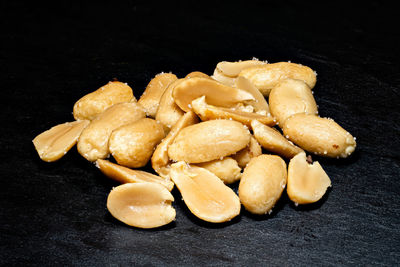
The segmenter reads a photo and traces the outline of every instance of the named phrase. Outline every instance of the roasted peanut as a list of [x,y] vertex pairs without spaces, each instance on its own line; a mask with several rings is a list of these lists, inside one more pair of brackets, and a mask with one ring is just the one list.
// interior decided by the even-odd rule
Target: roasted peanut
[[128,225],[140,228],[153,228],[165,225],[173,221],[176,215],[175,209],[171,205],[171,203],[174,199],[171,193],[162,185],[155,183],[145,183],[128,183],[115,187],[108,196],[107,201],[107,208],[113,217]]
[[156,148],[151,158],[152,167],[159,175],[163,177],[167,177],[169,172],[169,163],[170,161],[168,155],[168,148],[172,143],[179,132],[184,128],[191,125],[198,123],[198,119],[194,112],[190,111],[182,116],[172,128],[168,134],[161,142]]
[[244,124],[247,126],[250,126],[252,120],[257,120],[265,124],[270,126],[275,125],[275,120],[268,112],[268,115],[262,115],[257,113],[244,111],[240,107],[236,108],[227,108],[219,107],[207,104],[204,96],[194,100],[191,105],[194,112],[204,121],[208,120],[223,119],[235,120]]
[[249,144],[243,149],[237,152],[236,154],[232,155],[232,158],[236,160],[240,168],[244,168],[250,161],[253,157],[256,157],[262,154],[262,150],[260,145],[257,141],[252,135]]
[[161,97],[157,111],[156,116],[156,120],[161,122],[164,126],[164,131],[168,132],[174,124],[178,121],[180,117],[182,117],[184,113],[175,102],[172,96],[173,90],[175,86],[185,79],[178,79],[170,84],[165,91]]
[[193,72],[192,72],[186,75],[185,78],[196,78],[194,77],[206,78],[211,79],[211,77],[204,73],[199,71],[195,71]]
[[306,204],[313,203],[321,199],[326,192],[327,188],[331,186],[331,182],[328,176],[321,166],[318,162],[313,162],[313,164],[309,164],[306,158],[306,154],[303,152],[297,155],[290,160],[288,170],[288,174],[287,193],[290,199],[297,204]]
[[278,154],[282,156],[287,158],[291,158],[304,150],[296,146],[285,138],[279,131],[275,129],[262,124],[258,121],[254,119],[251,124],[254,136],[261,145],[261,146],[267,150]]
[[223,84],[227,86],[233,87],[235,84],[236,78],[229,77],[224,75],[221,71],[216,68],[214,71],[213,76],[212,74],[211,78],[218,82]]
[[272,209],[280,197],[286,185],[287,177],[286,164],[279,156],[271,155],[261,155],[252,159],[244,170],[239,185],[239,198],[244,207],[250,212],[256,214],[263,214],[270,213]]
[[267,64],[267,62],[261,61],[257,59],[251,59],[253,60],[249,60],[232,62],[223,61],[218,63],[216,67],[224,76],[232,77],[234,78],[238,76],[242,70],[250,67],[262,65]]
[[316,116],[302,113],[304,114],[295,114],[288,118],[285,122],[282,129],[285,136],[290,140],[309,152],[323,156],[330,157],[337,157],[346,158],[355,150],[356,146],[355,138],[348,132],[331,119],[327,118],[323,118]]
[[214,160],[209,162],[195,164],[198,166],[202,168],[204,168],[208,170],[214,174],[219,178],[226,184],[230,184],[240,180],[241,174],[241,169],[238,165],[237,161],[230,157],[224,157],[226,158]]
[[242,102],[246,100],[254,100],[254,97],[249,93],[243,90],[227,86],[208,78],[202,78],[194,77],[196,78],[185,79],[174,87],[173,92],[173,97],[176,103],[182,110],[187,111],[191,110],[191,103],[193,100],[202,96],[205,96],[208,103],[212,105],[216,105],[222,107],[231,107],[238,103]]
[[76,143],[84,128],[89,124],[89,120],[81,120],[79,121],[69,122],[57,125],[46,131],[40,134],[33,139],[33,143],[37,151],[39,156],[43,161],[52,162],[57,160],[64,156]]
[[98,159],[103,159],[109,156],[108,141],[113,130],[125,124],[133,122],[145,117],[145,113],[142,107],[135,102],[128,103],[122,103],[116,104],[110,107],[91,121],[89,125],[82,131],[77,144],[78,152],[89,161],[95,161]]
[[318,114],[318,109],[310,87],[304,82],[300,80],[287,79],[282,81],[275,87],[271,91],[269,97],[270,108],[272,115],[276,118],[280,125],[284,123],[287,118],[294,114],[301,113],[305,113],[314,115]]
[[76,102],[73,108],[73,115],[76,120],[92,120],[99,114],[111,106],[118,103],[124,102],[128,102],[132,100],[136,101],[131,88],[127,84],[117,81],[113,81],[101,87],[97,90],[84,96]]
[[178,133],[174,141],[170,146],[168,150],[169,159],[176,161],[184,161],[190,163],[201,163],[221,158],[233,154],[242,149],[250,142],[250,132],[245,126],[238,122],[229,120],[211,120],[186,127]]
[[176,74],[168,73],[159,73],[150,81],[142,95],[138,101],[139,104],[145,108],[146,114],[150,117],[155,118],[159,104],[160,104],[160,100],[163,94],[169,85],[173,82],[177,80]]
[[243,77],[238,77],[236,80],[236,87],[242,90],[244,90],[252,94],[255,99],[256,100],[252,100],[246,101],[246,102],[253,106],[255,112],[262,115],[266,115],[270,117],[270,111],[269,106],[263,95],[261,93],[249,80]]
[[240,202],[238,197],[231,188],[227,186],[215,175],[206,169],[194,166],[190,166],[182,161],[171,165],[170,175],[180,192],[185,203],[189,209],[194,215],[203,220],[214,223],[219,223],[229,221],[240,213]]
[[267,64],[261,65],[248,68],[242,70],[239,75],[248,79],[256,86],[264,96],[268,96],[271,90],[281,81],[288,78],[303,80],[311,89],[315,86],[316,80],[316,75],[314,71],[309,67],[298,64],[286,62],[277,62],[279,63]]
[[163,178],[159,176],[143,171],[139,170],[134,170],[111,162],[107,160],[98,159],[96,162],[96,166],[100,169],[103,174],[112,179],[121,183],[130,183],[149,182],[158,183],[166,187],[170,191],[172,190],[174,185],[172,181],[168,178]]

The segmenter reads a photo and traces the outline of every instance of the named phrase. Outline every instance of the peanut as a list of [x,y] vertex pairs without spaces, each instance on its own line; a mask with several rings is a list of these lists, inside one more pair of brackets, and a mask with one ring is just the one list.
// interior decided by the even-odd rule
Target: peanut
[[252,135],[249,144],[243,149],[237,152],[236,154],[232,155],[232,158],[236,160],[240,168],[244,168],[250,161],[253,157],[256,157],[262,154],[262,149],[260,145],[257,141]]
[[268,96],[271,90],[281,81],[288,78],[303,80],[311,89],[315,86],[316,80],[316,75],[312,69],[308,67],[299,64],[284,62],[277,62],[279,63],[267,64],[261,65],[248,68],[242,70],[239,75],[248,79],[256,86],[264,96]]
[[147,116],[155,118],[159,104],[160,104],[160,100],[163,94],[169,85],[173,82],[177,80],[176,74],[168,73],[159,73],[150,81],[142,95],[138,101],[139,104],[145,109]]
[[294,114],[301,113],[305,113],[314,115],[318,114],[317,106],[311,90],[309,86],[304,82],[300,80],[287,79],[282,81],[275,87],[271,91],[269,97],[270,108],[272,114],[277,120],[280,125],[284,125],[283,124],[287,118]]
[[156,146],[165,136],[162,124],[150,118],[144,118],[137,121],[123,125],[112,132],[109,141],[109,150],[118,163],[121,165],[132,168],[139,168],[145,166],[150,159]]
[[271,155],[261,155],[252,159],[244,170],[239,185],[239,198],[244,207],[250,212],[256,214],[263,214],[270,213],[272,209],[280,197],[285,187],[287,180],[286,164],[279,156]]
[[303,151],[302,149],[294,145],[290,142],[283,136],[281,135],[279,131],[275,129],[262,124],[259,121],[255,120],[250,123],[255,137],[262,147],[269,151],[270,151],[287,158],[291,158],[297,154]]
[[231,188],[227,186],[215,175],[206,169],[194,166],[189,166],[183,162],[179,162],[171,165],[170,175],[180,192],[185,203],[189,209],[194,215],[203,220],[214,223],[219,223],[229,221],[240,213],[240,202],[238,197]]
[[115,187],[109,194],[107,200],[107,208],[113,217],[128,225],[140,228],[153,228],[165,225],[173,221],[176,215],[175,209],[171,205],[171,203],[174,199],[171,193],[163,186],[156,183],[144,183],[128,183]]
[[186,75],[185,78],[196,78],[194,77],[206,78],[211,79],[211,77],[206,74],[202,72],[197,71],[193,71],[195,72],[192,72]]
[[214,174],[219,178],[226,184],[230,184],[240,180],[241,174],[241,169],[238,165],[237,161],[230,157],[224,157],[226,158],[214,160],[209,162],[195,164],[198,166],[202,168],[204,168],[208,170]]
[[52,162],[57,160],[64,156],[76,143],[84,128],[89,124],[89,120],[81,120],[79,121],[69,122],[55,126],[48,130],[40,134],[33,139],[33,143],[37,151],[39,156],[43,161]]
[[313,164],[308,164],[306,158],[306,154],[303,152],[297,155],[290,160],[288,170],[288,174],[287,193],[290,199],[294,202],[298,204],[307,204],[316,202],[321,199],[326,192],[327,188],[331,186],[331,181],[326,173],[318,162],[313,162]]
[[303,114],[294,114],[286,120],[283,126],[283,132],[286,137],[304,149],[315,154],[328,157],[337,157],[346,158],[355,150],[356,146],[355,138],[348,132],[331,119],[323,118],[317,116],[301,113]]
[[223,61],[218,63],[216,67],[224,76],[232,77],[234,78],[238,76],[242,70],[250,67],[262,65],[267,64],[266,62],[258,60],[259,59],[251,59],[253,60],[249,60],[232,62]]
[[224,75],[221,71],[216,68],[214,71],[213,76],[212,74],[211,78],[218,82],[227,86],[233,87],[235,84],[236,78],[229,77]]
[[97,90],[84,96],[75,103],[73,109],[73,115],[76,120],[93,120],[97,115],[101,113],[108,108],[115,104],[124,102],[128,102],[132,100],[136,102],[136,98],[133,95],[132,89],[127,84],[117,81],[113,81],[101,87]]
[[242,90],[244,90],[252,94],[255,99],[253,100],[245,101],[254,107],[254,111],[259,114],[264,115],[271,116],[269,115],[270,111],[269,106],[263,95],[261,93],[249,80],[243,77],[238,77],[236,80],[236,87]]
[[247,146],[250,140],[250,133],[248,129],[239,122],[228,120],[211,120],[186,127],[178,133],[174,141],[170,146],[168,150],[169,158],[175,161],[184,161],[190,163],[201,163],[221,158],[233,154]]
[[109,156],[108,141],[113,130],[125,124],[136,121],[145,117],[145,113],[142,107],[140,107],[135,101],[130,103],[121,103],[113,105],[100,114],[93,120],[90,123],[82,132],[77,143],[78,152],[85,158],[90,161],[95,161],[98,159],[103,159]]

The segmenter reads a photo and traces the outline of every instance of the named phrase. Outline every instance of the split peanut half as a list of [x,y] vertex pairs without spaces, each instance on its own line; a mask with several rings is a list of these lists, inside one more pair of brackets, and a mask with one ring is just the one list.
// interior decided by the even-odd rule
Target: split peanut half
[[206,169],[194,166],[190,166],[182,161],[171,165],[170,176],[179,190],[185,203],[189,209],[194,215],[203,220],[214,223],[219,223],[228,221],[237,216],[240,212],[240,202],[238,197],[231,188],[227,186],[215,175]]
[[150,159],[155,148],[165,136],[163,127],[161,123],[149,118],[144,118],[137,121],[123,125],[112,132],[109,141],[109,150],[112,155],[119,164],[131,168],[139,168],[145,166]]
[[222,158],[233,154],[247,146],[250,140],[250,132],[245,126],[238,122],[229,120],[211,120],[192,125],[185,128],[180,131],[175,138],[174,142],[169,146],[168,151],[169,158],[174,161],[184,161],[188,163],[200,163]]
[[214,174],[219,178],[226,184],[230,184],[240,180],[241,174],[241,169],[238,165],[238,162],[234,159],[230,157],[224,157],[226,158],[214,160],[209,162],[195,164],[198,166],[202,168],[204,168],[208,170]]
[[265,115],[270,117],[270,111],[269,106],[266,100],[259,90],[247,79],[243,77],[238,77],[236,80],[236,87],[242,90],[244,90],[252,94],[255,99],[246,101],[246,102],[254,107],[254,111],[259,114],[261,115]]
[[244,69],[240,72],[239,76],[247,78],[249,81],[253,83],[255,87],[259,89],[264,96],[268,96],[271,90],[281,81],[288,78],[296,79],[304,81],[311,89],[315,86],[316,80],[316,75],[314,71],[309,67],[298,64],[286,62],[279,62],[277,63],[260,65]]
[[101,87],[97,90],[84,96],[75,103],[73,109],[73,115],[76,120],[93,120],[96,116],[104,111],[108,108],[115,104],[124,102],[128,102],[132,100],[137,101],[133,94],[131,87],[124,83],[117,81],[113,81]]
[[328,157],[338,157],[345,158],[352,154],[356,147],[356,143],[355,139],[352,135],[331,119],[320,117],[302,113],[304,114],[297,114],[293,115],[286,120],[283,126],[283,132],[286,137],[304,149],[315,154]]
[[243,149],[237,152],[236,154],[232,155],[232,158],[236,160],[240,168],[245,168],[252,158],[256,157],[262,154],[262,149],[260,145],[257,141],[252,135],[249,144]]
[[239,198],[244,207],[250,212],[256,214],[265,214],[271,212],[273,207],[279,199],[286,185],[287,177],[286,164],[279,156],[271,155],[261,155],[252,159],[244,170],[239,185]]
[[159,175],[163,177],[167,177],[169,173],[169,167],[170,160],[168,154],[168,148],[173,142],[177,134],[184,128],[191,125],[195,124],[199,122],[198,118],[194,112],[190,111],[182,116],[172,128],[166,137],[162,140],[160,144],[158,144],[151,158],[152,167]]
[[155,76],[149,83],[138,101],[139,104],[145,109],[147,116],[155,118],[160,102],[161,97],[169,85],[173,82],[177,80],[176,74],[168,73],[160,73]]
[[326,192],[327,188],[331,186],[331,181],[326,173],[318,162],[314,162],[311,164],[307,163],[306,154],[303,152],[297,155],[290,160],[288,170],[288,174],[287,193],[290,199],[294,202],[298,204],[307,204],[316,202],[321,199]]
[[214,71],[212,76],[210,77],[213,79],[218,82],[227,86],[233,87],[235,84],[236,78],[231,77],[227,76],[224,75],[221,71],[216,68]]
[[113,217],[128,225],[140,228],[153,228],[165,225],[173,221],[176,215],[175,209],[171,205],[171,203],[174,199],[171,193],[162,185],[155,183],[145,183],[128,183],[115,187],[109,194],[107,200],[107,208]]
[[253,131],[254,136],[261,145],[261,146],[267,150],[278,154],[286,158],[291,158],[304,150],[296,146],[285,138],[279,131],[273,128],[267,126],[263,124],[256,120],[251,122],[251,126]]
[[57,160],[64,156],[76,143],[84,128],[88,125],[90,121],[86,120],[78,120],[80,121],[69,122],[57,125],[46,131],[40,134],[33,139],[33,143],[37,152],[39,156],[43,161],[52,162]]
[[166,187],[170,191],[172,190],[174,185],[172,181],[168,178],[163,178],[159,176],[143,171],[139,170],[135,170],[125,167],[119,165],[111,162],[107,160],[99,159],[96,161],[96,165],[100,170],[103,174],[112,179],[121,183],[132,183],[149,182],[158,183]]
[[174,87],[173,92],[173,97],[176,103],[180,108],[186,112],[191,110],[191,102],[195,99],[205,95],[207,103],[223,107],[231,107],[238,103],[242,102],[246,100],[254,100],[254,97],[249,93],[243,90],[242,90],[224,85],[211,79],[205,78],[193,77],[195,78],[185,79]]
[[269,98],[270,107],[272,115],[277,119],[279,125],[283,125],[283,124],[287,118],[294,114],[301,113],[305,113],[313,115],[318,115],[318,109],[310,87],[304,82],[300,80],[287,79],[282,81],[275,87],[271,91]]
[[242,70],[251,67],[255,66],[264,65],[268,63],[257,59],[251,59],[253,60],[248,60],[232,62],[224,61],[218,63],[216,67],[223,75],[234,78],[238,76]]
[[129,103],[122,103],[116,104],[110,107],[94,119],[90,123],[82,132],[77,143],[78,152],[85,158],[90,161],[95,161],[98,159],[103,159],[109,156],[108,141],[113,130],[125,124],[133,122],[145,117],[145,113],[142,107],[135,102],[131,102]]

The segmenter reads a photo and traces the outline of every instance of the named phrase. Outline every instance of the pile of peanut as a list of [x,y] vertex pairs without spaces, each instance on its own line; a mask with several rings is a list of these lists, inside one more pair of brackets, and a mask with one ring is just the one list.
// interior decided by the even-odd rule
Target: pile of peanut
[[[112,189],[107,200],[107,208],[114,217],[128,225],[143,228],[151,228],[166,225],[175,219],[176,213],[171,204],[175,199],[170,192],[176,184],[186,205],[195,216],[208,222],[219,223],[228,221],[240,214],[241,205],[250,212],[256,214],[270,213],[285,189],[289,197],[296,205],[313,203],[321,199],[331,184],[330,179],[318,162],[313,162],[304,151],[326,157],[347,158],[356,148],[355,138],[330,118],[320,118],[312,90],[316,82],[316,73],[309,67],[288,62],[270,63],[253,59],[245,61],[218,63],[212,77],[200,72],[193,72],[180,79],[171,73],[160,73],[151,80],[138,102],[127,84],[116,81],[110,82],[97,90],[84,96],[75,103],[73,110],[75,121],[58,125],[38,135],[33,142],[41,159],[49,162],[58,160],[76,144],[79,153],[87,160],[95,163],[103,174],[123,184]],[[157,175],[137,169],[145,166],[150,161]],[[239,182],[238,195],[227,184]],[[106,160],[111,154],[116,163]]]

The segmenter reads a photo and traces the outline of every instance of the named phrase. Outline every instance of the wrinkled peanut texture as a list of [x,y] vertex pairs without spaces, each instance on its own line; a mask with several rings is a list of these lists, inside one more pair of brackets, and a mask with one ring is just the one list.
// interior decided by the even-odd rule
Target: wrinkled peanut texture
[[194,77],[196,78],[185,79],[174,87],[173,92],[173,97],[176,103],[182,110],[187,111],[191,110],[190,104],[193,100],[198,98],[204,95],[208,104],[224,107],[232,107],[236,104],[242,102],[246,100],[254,100],[254,97],[249,93],[243,90],[232,87],[227,86],[220,83],[211,79],[206,78],[202,78]]
[[166,187],[170,191],[172,190],[174,185],[172,181],[168,178],[163,178],[159,176],[143,171],[139,170],[134,170],[111,162],[107,160],[98,159],[96,162],[96,166],[100,169],[103,174],[112,179],[121,183],[130,183],[149,182],[158,183]]
[[192,125],[185,128],[180,131],[175,138],[174,142],[168,147],[168,154],[170,159],[176,161],[184,161],[190,163],[200,163],[222,158],[223,157],[231,155],[244,148],[250,142],[250,133],[247,127],[238,122],[229,120],[211,120]]
[[184,128],[190,125],[195,124],[199,122],[198,118],[194,112],[190,111],[182,116],[172,128],[166,137],[162,140],[160,144],[158,144],[151,158],[152,167],[160,176],[164,177],[168,176],[169,172],[169,166],[170,160],[168,154],[168,148],[174,140],[177,134]]
[[132,101],[130,100],[136,101],[132,91],[131,87],[124,83],[117,81],[113,81],[101,87],[97,90],[84,96],[76,102],[73,108],[73,115],[76,120],[93,120],[96,116],[104,111],[108,108],[115,104],[125,102]]
[[202,163],[198,163],[197,166],[208,170],[214,174],[219,178],[226,184],[230,184],[240,180],[241,174],[241,169],[238,165],[237,161],[230,157],[224,157],[226,158],[214,160],[209,162]]
[[240,213],[240,202],[238,197],[231,188],[227,186],[215,175],[206,169],[194,166],[189,166],[183,162],[179,162],[171,165],[170,175],[180,192],[185,203],[189,209],[194,215],[203,220],[214,223],[219,223],[229,221]]
[[78,152],[85,158],[90,161],[95,161],[98,159],[103,159],[109,156],[108,141],[113,130],[125,124],[133,122],[145,117],[145,113],[142,107],[135,102],[131,102],[129,103],[120,103],[112,106],[99,115],[93,120],[90,123],[82,132],[77,144]]
[[40,134],[33,139],[33,143],[37,151],[39,156],[43,161],[52,162],[57,160],[64,156],[76,143],[84,128],[89,124],[89,120],[81,120],[79,121],[69,122],[57,125],[46,131]]
[[156,115],[156,120],[163,123],[165,132],[168,132],[184,113],[175,102],[172,96],[173,90],[175,86],[185,79],[178,79],[170,84],[165,91],[162,96],[160,100]]
[[176,74],[168,73],[159,73],[150,81],[142,95],[138,101],[139,104],[145,109],[147,116],[155,118],[160,101],[163,94],[169,85],[173,82],[177,80]]
[[307,84],[300,80],[288,79],[282,81],[275,87],[271,91],[269,98],[270,108],[272,115],[276,118],[280,125],[284,125],[283,124],[287,118],[294,114],[301,113],[305,113],[315,115],[318,113],[318,108],[310,88]]
[[242,70],[239,75],[246,78],[252,82],[260,91],[264,96],[268,96],[271,90],[281,81],[288,78],[301,80],[305,82],[311,89],[315,86],[316,80],[316,75],[312,69],[306,66],[298,64],[286,62],[277,62],[279,63],[268,64],[247,68]]
[[162,185],[155,183],[129,183],[118,186],[113,189],[108,196],[107,201],[107,208],[113,217],[128,225],[140,228],[153,228],[165,225],[173,221],[176,215],[175,209],[171,205],[171,203],[174,199],[171,193]]
[[202,121],[221,119],[226,119],[238,121],[247,126],[250,126],[252,120],[257,120],[264,124],[269,125],[275,125],[274,118],[268,113],[269,116],[255,113],[251,112],[248,112],[233,108],[227,108],[219,107],[207,104],[205,100],[205,95],[199,98],[192,101],[191,105],[194,112],[200,117]]
[[218,63],[216,67],[224,76],[230,77],[234,78],[238,76],[240,72],[244,69],[255,66],[267,64],[266,62],[257,60],[247,60],[243,61],[239,61],[233,62],[223,61]]
[[285,136],[305,150],[322,156],[331,157],[337,157],[346,158],[356,149],[356,142],[353,136],[339,125],[331,119],[325,118],[307,114],[295,114],[288,118],[285,122],[282,129]]
[[250,161],[253,157],[256,157],[262,154],[262,150],[260,145],[257,141],[252,135],[249,144],[243,149],[237,152],[236,154],[232,155],[232,158],[236,160],[240,168],[244,168]]
[[279,199],[283,191],[287,181],[286,163],[278,156],[272,155],[261,155],[252,159],[244,170],[239,185],[239,198],[244,207],[250,212],[256,214],[265,214],[271,211],[273,207]]
[[326,192],[327,188],[331,186],[331,182],[328,176],[321,166],[318,162],[313,162],[313,164],[309,164],[306,160],[306,154],[303,152],[297,155],[290,160],[288,168],[288,176],[287,193],[290,199],[294,202],[298,204],[307,204],[316,202],[321,199]]
[[260,143],[262,147],[271,152],[273,152],[286,158],[291,158],[304,150],[296,146],[291,143],[277,130],[273,128],[267,126],[263,124],[256,120],[254,120],[251,124],[254,136],[259,143]]

